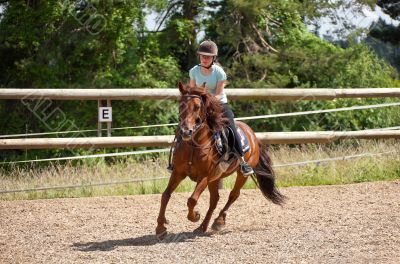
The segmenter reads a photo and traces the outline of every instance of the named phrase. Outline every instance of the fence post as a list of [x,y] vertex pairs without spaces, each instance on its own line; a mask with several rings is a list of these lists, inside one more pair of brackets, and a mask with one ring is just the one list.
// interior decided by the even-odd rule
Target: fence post
[[[98,118],[97,134],[98,137],[102,137],[102,121],[101,123],[99,119]],[[98,107],[97,111],[99,111],[100,107],[102,107],[102,101],[100,100],[98,100]]]
[[[110,137],[111,137],[112,129],[112,120],[111,122],[107,122],[107,136]],[[111,104],[111,100],[107,99],[107,107],[112,107]]]
[[[98,110],[99,112],[100,107],[111,107],[111,100],[107,99],[108,100],[98,100]],[[112,122],[106,122],[107,130],[107,137],[111,137],[112,126]],[[97,134],[98,137],[102,137],[102,123],[99,119],[98,121],[98,125]]]

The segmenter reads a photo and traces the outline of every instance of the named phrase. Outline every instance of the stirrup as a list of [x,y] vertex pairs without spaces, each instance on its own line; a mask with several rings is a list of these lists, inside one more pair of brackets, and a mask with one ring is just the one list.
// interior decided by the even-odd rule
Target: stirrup
[[174,168],[172,164],[169,164],[167,168],[167,170],[171,173],[172,173]]
[[247,162],[243,162],[245,163],[241,163],[240,166],[241,171],[244,176],[248,176],[255,173],[254,172],[254,171],[250,165],[249,166]]

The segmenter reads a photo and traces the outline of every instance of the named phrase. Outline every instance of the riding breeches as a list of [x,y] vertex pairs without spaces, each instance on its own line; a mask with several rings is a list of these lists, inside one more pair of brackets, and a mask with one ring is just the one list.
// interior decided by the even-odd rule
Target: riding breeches
[[231,109],[227,103],[224,103],[222,104],[224,112],[224,116],[228,118],[229,120],[229,126],[231,129],[234,135],[234,147],[239,155],[242,156],[244,155],[243,150],[243,148],[241,143],[241,139],[237,131],[234,120],[234,115]]

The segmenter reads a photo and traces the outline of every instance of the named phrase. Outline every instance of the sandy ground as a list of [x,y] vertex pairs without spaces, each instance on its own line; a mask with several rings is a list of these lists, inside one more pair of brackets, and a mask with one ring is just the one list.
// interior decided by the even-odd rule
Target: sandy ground
[[[264,199],[259,190],[245,190],[229,212],[225,230],[200,236],[191,232],[199,225],[186,220],[186,201],[189,193],[177,193],[172,197],[167,212],[170,234],[164,242],[158,242],[154,235],[159,205],[160,195],[154,195],[25,201],[0,202],[0,263],[216,263],[396,263],[400,263],[400,181],[355,184],[342,186],[330,186],[285,188],[281,190],[289,199],[284,207],[276,206]],[[208,192],[200,198],[199,208],[204,216],[208,203]],[[221,192],[221,198],[218,210],[224,205],[229,192],[225,190]]]

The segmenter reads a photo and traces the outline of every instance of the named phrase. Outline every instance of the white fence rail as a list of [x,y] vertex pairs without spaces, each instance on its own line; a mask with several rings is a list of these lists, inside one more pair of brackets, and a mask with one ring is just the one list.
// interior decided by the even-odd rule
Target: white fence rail
[[[75,138],[37,138],[15,139],[0,139],[0,149],[40,149],[63,148],[73,149],[78,148],[104,148],[127,147],[156,147],[169,146],[172,144],[174,136],[167,136],[139,136],[109,137],[105,138],[97,137]],[[260,132],[256,133],[257,138],[262,142],[268,144],[295,144],[318,143],[327,143],[342,139],[400,139],[400,131],[393,130],[385,131],[365,131],[349,131],[345,132],[329,131],[299,132]]]
[[[179,96],[179,90],[176,88],[160,89],[150,89],[146,88],[136,89],[129,88],[113,89],[30,89],[2,88],[0,91],[0,99],[38,99],[73,100],[141,100],[150,99],[154,100],[167,99],[177,99]],[[225,90],[229,99],[238,100],[330,100],[342,98],[371,98],[394,97],[400,97],[400,88],[363,88],[341,89],[330,89],[326,88],[314,89],[299,89],[295,88],[291,89],[267,88],[255,89],[239,88]]]
[[[179,89],[96,89],[22,89],[9,88],[0,90],[0,99],[13,99],[28,100],[33,99],[44,100],[112,100],[177,99],[179,95]],[[24,149],[75,148],[104,148],[127,147],[156,147],[171,146],[174,136],[138,136],[136,137],[110,137],[106,138],[96,137],[47,138],[4,139],[0,139],[0,149]],[[365,98],[388,97],[400,97],[400,88],[319,89],[274,89],[225,89],[230,99],[289,100],[329,100],[341,98]],[[317,143],[328,143],[336,140],[349,138],[360,139],[400,138],[400,131],[353,131],[347,132],[325,131],[316,131],[314,132],[277,132],[257,133],[257,137],[264,143],[273,144],[294,144]],[[317,111],[291,113],[283,115],[313,114]],[[330,109],[316,112],[330,112],[337,111]],[[391,103],[384,106],[395,106],[399,103]],[[97,130],[101,136],[101,125]],[[342,110],[356,110],[351,107]],[[111,124],[107,129],[111,132]]]

